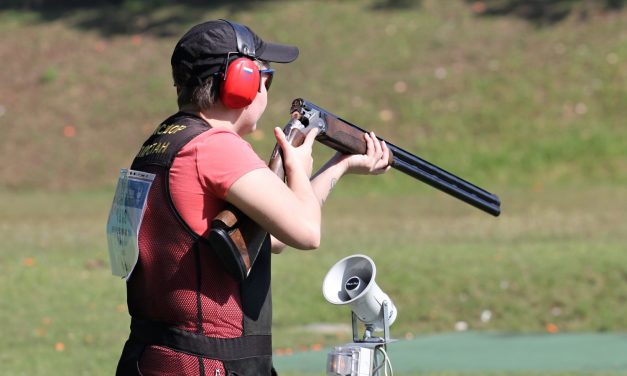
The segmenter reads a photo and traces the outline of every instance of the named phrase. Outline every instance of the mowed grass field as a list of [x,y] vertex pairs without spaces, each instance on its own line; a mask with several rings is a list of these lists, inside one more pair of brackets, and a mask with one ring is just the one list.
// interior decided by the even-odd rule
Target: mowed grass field
[[[356,199],[340,187],[326,208],[325,239],[320,249],[311,253],[291,250],[273,258],[275,345],[277,354],[345,343],[350,333],[342,328],[350,323],[349,309],[328,304],[321,294],[322,279],[332,264],[346,255],[362,253],[374,258],[378,273],[377,282],[394,300],[399,312],[391,334],[398,339],[453,330],[456,321],[466,321],[471,329],[507,332],[545,332],[550,324],[560,332],[591,331],[624,331],[627,325],[624,313],[627,254],[623,251],[627,236],[622,207],[616,204],[627,192],[618,188],[600,188],[562,192],[500,191],[509,208],[497,221],[432,190],[418,190],[418,194],[390,197],[365,195]],[[4,375],[60,374],[111,375],[129,329],[123,282],[110,275],[103,231],[111,192],[99,191],[69,194],[32,193],[2,194],[3,216],[0,231],[3,241],[0,255],[1,317],[3,332],[0,343]],[[492,320],[481,322],[481,312],[491,310]],[[340,324],[332,332],[321,328]]]
[[[223,4],[205,8],[166,6],[136,14],[127,30],[112,21],[126,10],[111,8],[42,14],[13,11],[0,11],[0,130],[0,149],[5,160],[0,169],[0,375],[111,375],[128,331],[124,284],[110,275],[104,230],[118,169],[127,166],[141,141],[175,108],[168,61],[176,39],[192,24],[203,19],[226,17],[248,24],[267,39],[296,44],[302,49],[298,63],[278,67],[267,112],[250,140],[263,158],[273,145],[270,127],[284,124],[291,99],[303,97],[501,196],[504,213],[496,219],[395,171],[379,178],[349,177],[339,184],[324,208],[324,237],[320,250],[309,252],[289,250],[273,258],[274,346],[277,354],[342,343],[349,338],[350,310],[326,303],[320,290],[327,269],[344,256],[361,252],[374,259],[378,270],[377,282],[400,310],[391,334],[399,339],[453,330],[457,321],[467,321],[470,330],[510,332],[626,332],[627,270],[627,129],[624,125],[627,73],[627,11],[593,13],[585,20],[575,16],[543,29],[516,18],[479,16],[460,1],[424,0],[417,8],[374,10],[372,2],[255,2],[240,11]],[[315,151],[318,162],[330,153],[319,145]],[[493,314],[487,323],[480,319],[484,310]]]

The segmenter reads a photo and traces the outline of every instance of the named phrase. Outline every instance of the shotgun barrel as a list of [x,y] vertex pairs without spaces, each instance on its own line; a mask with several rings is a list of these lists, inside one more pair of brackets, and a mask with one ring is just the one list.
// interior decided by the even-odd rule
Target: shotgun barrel
[[[499,197],[405,150],[379,138],[381,140],[385,141],[392,154],[390,162],[391,167],[419,180],[494,216],[498,216],[501,211],[500,207],[501,203]],[[320,129],[316,140],[338,151],[351,154],[365,154],[366,146],[362,136],[365,130],[301,98],[297,98],[292,103],[291,111],[292,117],[297,118],[307,126],[313,125]]]

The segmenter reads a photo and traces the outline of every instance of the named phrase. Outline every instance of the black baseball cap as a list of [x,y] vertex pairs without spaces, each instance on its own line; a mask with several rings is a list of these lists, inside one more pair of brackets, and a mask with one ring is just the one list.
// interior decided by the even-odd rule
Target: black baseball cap
[[[194,26],[179,40],[174,49],[171,59],[172,68],[177,70],[179,74],[189,75],[187,82],[191,80],[199,82],[219,71],[226,65],[228,57],[244,56],[263,61],[279,63],[288,63],[294,61],[299,56],[299,49],[295,46],[265,42],[248,27],[225,20],[212,20]],[[240,51],[241,43],[238,47],[238,33],[240,38],[245,37],[253,46],[245,51]],[[236,27],[239,31],[236,35]]]

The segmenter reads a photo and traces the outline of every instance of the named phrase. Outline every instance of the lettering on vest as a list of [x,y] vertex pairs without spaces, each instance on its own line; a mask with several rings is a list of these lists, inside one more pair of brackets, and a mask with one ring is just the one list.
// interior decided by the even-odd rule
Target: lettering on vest
[[164,121],[155,129],[150,137],[146,140],[136,156],[131,168],[141,170],[141,166],[150,165],[160,165],[166,167],[170,167],[179,150],[192,139],[198,135],[210,129],[209,125],[202,119],[196,116],[189,114],[177,113]]
[[142,146],[137,156],[139,158],[147,156],[153,154],[161,154],[166,153],[167,150],[170,145],[170,142],[157,142],[159,143],[155,143],[148,145]]
[[155,131],[153,134],[154,135],[174,134],[187,128],[187,126],[185,125],[172,124],[162,123]]

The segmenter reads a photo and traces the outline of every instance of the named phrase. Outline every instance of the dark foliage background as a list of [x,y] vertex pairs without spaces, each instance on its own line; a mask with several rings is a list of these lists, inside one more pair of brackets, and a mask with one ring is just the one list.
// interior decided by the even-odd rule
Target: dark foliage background
[[[233,16],[239,12],[272,3],[280,2],[280,0],[240,0],[236,1],[220,0],[205,1],[200,0],[33,0],[4,0],[0,5],[0,10],[28,10],[39,13],[42,22],[72,17],[77,10],[91,9],[95,11],[90,17],[83,17],[73,23],[76,27],[99,31],[104,35],[115,35],[141,32],[170,37],[178,25],[194,22],[198,12],[193,12],[194,8],[203,9],[219,9],[229,16]],[[575,13],[585,20],[591,12],[603,12],[621,9],[627,0],[464,0],[477,16],[509,16],[522,18],[538,25],[549,25],[564,20],[568,15]],[[409,8],[419,8],[423,0],[372,0],[363,4],[373,11],[385,11]],[[181,12],[170,12],[170,17],[155,20],[148,16],[160,8],[180,6]]]

